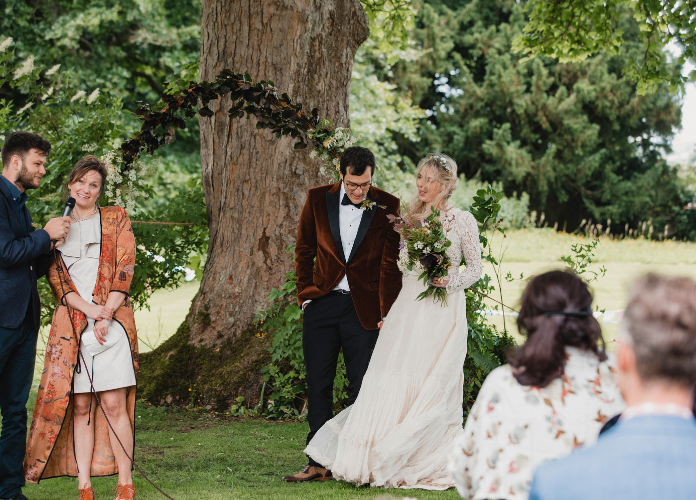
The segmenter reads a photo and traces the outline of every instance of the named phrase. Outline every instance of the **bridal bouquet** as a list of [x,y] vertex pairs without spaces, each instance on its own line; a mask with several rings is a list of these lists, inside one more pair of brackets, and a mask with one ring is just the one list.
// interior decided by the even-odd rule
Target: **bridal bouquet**
[[406,269],[412,271],[420,272],[419,278],[427,287],[425,291],[418,295],[419,301],[432,295],[435,302],[440,301],[443,306],[447,306],[447,294],[446,289],[437,287],[432,284],[434,278],[441,278],[447,276],[450,265],[450,260],[445,251],[451,244],[445,233],[442,223],[438,218],[441,212],[432,208],[432,212],[424,221],[406,222],[402,219],[392,215],[387,216],[395,224],[394,229],[401,234],[401,244],[400,248]]

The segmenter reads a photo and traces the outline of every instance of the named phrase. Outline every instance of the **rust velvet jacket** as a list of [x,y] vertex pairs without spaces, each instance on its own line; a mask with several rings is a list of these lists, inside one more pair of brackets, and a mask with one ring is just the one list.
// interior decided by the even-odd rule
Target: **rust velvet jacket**
[[402,283],[402,275],[397,266],[399,235],[388,220],[387,215],[399,215],[400,199],[384,191],[371,187],[366,198],[374,202],[373,208],[364,211],[350,257],[344,255],[339,223],[340,183],[310,189],[300,219],[296,248],[296,270],[298,302],[300,306],[306,300],[319,298],[331,292],[346,274],[357,315],[364,329],[375,330],[378,324],[387,314],[399,294]]

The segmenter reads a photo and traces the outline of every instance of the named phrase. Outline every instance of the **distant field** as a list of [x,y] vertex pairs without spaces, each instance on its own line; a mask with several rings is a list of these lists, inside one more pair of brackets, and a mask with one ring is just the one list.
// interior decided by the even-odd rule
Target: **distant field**
[[[616,241],[603,237],[597,251],[595,270],[603,264],[607,269],[606,276],[591,285],[595,293],[596,304],[606,310],[623,309],[626,295],[631,283],[640,276],[650,271],[673,275],[688,276],[696,279],[696,243],[668,242],[653,242],[642,240]],[[557,233],[550,229],[510,230],[504,239],[499,234],[492,239],[496,253],[505,248],[503,263],[503,276],[509,272],[516,277],[523,273],[525,278],[552,269],[560,269],[564,267],[560,257],[571,253],[571,245],[575,243],[588,243],[589,239],[569,234]],[[190,282],[173,291],[161,290],[152,295],[150,310],[138,310],[135,316],[142,353],[149,351],[151,346],[159,345],[173,334],[188,314],[191,301],[199,288],[199,282]],[[505,303],[516,308],[526,280],[508,283],[503,280],[503,298]],[[602,324],[606,339],[611,341],[616,336],[618,324]],[[513,334],[517,333],[513,318],[506,318],[507,327]],[[490,322],[503,329],[503,317],[491,317]],[[484,271],[492,275],[491,265],[484,265]]]
[[[607,270],[606,276],[591,284],[595,294],[595,302],[601,309],[614,310],[624,308],[627,291],[635,279],[650,271],[673,275],[688,276],[696,279],[696,244],[670,241],[656,242],[641,240],[612,240],[608,238],[602,238],[597,250],[595,270],[603,265]],[[551,269],[561,269],[565,266],[559,257],[571,254],[571,246],[575,243],[588,243],[590,239],[579,236],[555,232],[551,229],[529,229],[508,232],[505,238],[495,235],[492,243],[497,253],[506,248],[503,260],[503,276],[509,272],[517,278],[522,272],[526,278]],[[151,311],[143,310],[135,313],[139,336],[146,341],[141,343],[142,352],[149,350],[148,345],[157,345],[173,334],[186,316],[192,299],[199,286],[199,282],[191,282],[174,291],[157,291],[151,299]],[[503,280],[503,297],[506,304],[516,309],[526,280],[508,283]],[[607,341],[615,339],[618,328],[618,324],[601,324]],[[517,333],[513,318],[506,318],[507,327],[513,334]],[[503,317],[491,317],[490,321],[502,330]],[[484,265],[484,271],[492,275],[491,265]]]
[[[616,241],[603,237],[596,253],[596,263],[590,267],[596,270],[603,265],[607,270],[606,275],[591,284],[595,297],[595,302],[601,309],[612,310],[623,309],[631,282],[650,271],[670,275],[685,276],[696,279],[696,243],[668,242],[654,242],[642,240],[630,240]],[[503,302],[516,309],[528,277],[553,269],[561,269],[565,266],[559,257],[571,254],[571,246],[575,243],[588,243],[590,239],[568,234],[556,233],[550,229],[508,231],[505,238],[496,235],[492,243],[497,255],[501,248],[505,250],[502,269],[503,276],[509,272],[517,279],[522,272],[526,279],[508,283],[503,280]],[[603,324],[600,320],[606,341],[615,339],[618,329],[618,324]],[[516,334],[515,318],[506,318],[508,330]],[[502,329],[503,317],[492,317],[491,322]],[[493,275],[491,266],[486,264],[483,271]]]
[[[696,243],[678,242],[669,240],[664,242],[649,241],[641,239],[615,240],[603,237],[597,252],[597,262],[624,262],[648,264],[696,264]],[[494,246],[500,248],[501,242],[507,249],[504,259],[510,262],[516,262],[547,261],[554,262],[559,260],[561,255],[569,255],[571,246],[575,243],[589,243],[591,239],[581,236],[556,232],[551,229],[527,229],[508,232],[505,239],[498,234],[494,239]]]

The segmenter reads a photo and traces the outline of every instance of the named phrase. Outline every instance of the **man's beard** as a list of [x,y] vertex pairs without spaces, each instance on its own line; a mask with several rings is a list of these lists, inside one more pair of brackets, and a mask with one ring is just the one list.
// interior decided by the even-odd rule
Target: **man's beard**
[[35,184],[35,179],[34,175],[30,174],[24,163],[22,161],[22,165],[18,174],[18,176],[15,182],[17,186],[25,191],[32,189],[36,189],[40,186]]

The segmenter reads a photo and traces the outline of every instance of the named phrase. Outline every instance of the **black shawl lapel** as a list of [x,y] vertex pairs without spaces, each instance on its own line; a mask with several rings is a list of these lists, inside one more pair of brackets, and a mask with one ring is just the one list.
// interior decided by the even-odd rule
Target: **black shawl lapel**
[[372,198],[368,192],[367,198],[376,204],[370,209],[363,210],[363,214],[361,220],[356,237],[348,262],[352,259],[360,246],[375,216],[378,209],[379,197]]
[[339,213],[340,195],[341,191],[339,190],[332,194],[329,192],[326,193],[326,198],[328,215],[332,236],[339,254],[343,263],[345,264],[346,260],[343,249],[340,231]]

